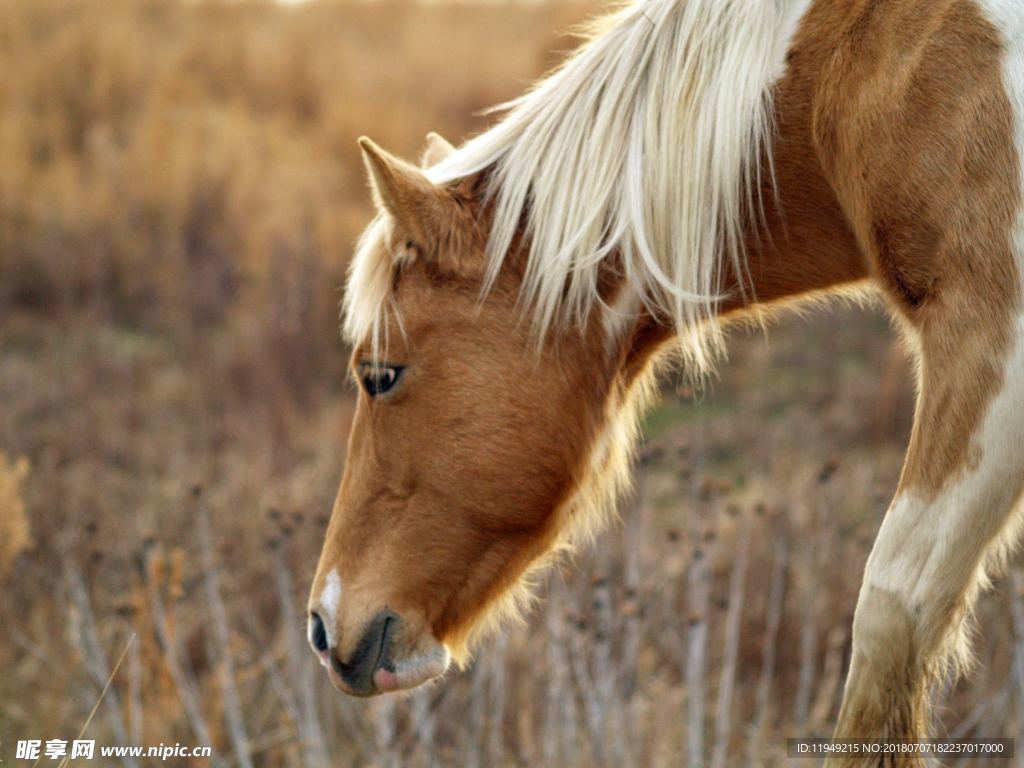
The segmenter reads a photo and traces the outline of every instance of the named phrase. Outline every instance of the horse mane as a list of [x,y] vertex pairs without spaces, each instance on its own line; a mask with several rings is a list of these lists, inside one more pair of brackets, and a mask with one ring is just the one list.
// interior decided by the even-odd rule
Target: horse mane
[[[725,269],[747,290],[744,232],[748,219],[760,210],[761,168],[770,169],[771,85],[783,68],[786,25],[795,25],[797,16],[780,0],[640,0],[594,23],[587,41],[558,68],[521,97],[495,108],[505,116],[426,173],[433,182],[444,185],[486,171],[486,194],[495,211],[486,249],[485,293],[493,285],[518,233],[528,248],[521,299],[539,339],[555,326],[586,322],[592,310],[602,307],[601,272],[614,264],[641,308],[673,325],[686,358],[698,371],[707,369],[721,346],[716,314]],[[387,290],[380,266],[370,263],[388,224],[379,218],[363,237],[353,262],[346,308],[346,331],[353,339],[379,336]]]

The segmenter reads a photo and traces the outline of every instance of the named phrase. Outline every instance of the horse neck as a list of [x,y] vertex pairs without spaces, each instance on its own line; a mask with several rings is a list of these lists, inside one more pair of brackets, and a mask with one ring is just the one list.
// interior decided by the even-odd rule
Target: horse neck
[[867,263],[823,169],[814,143],[812,121],[814,72],[804,71],[815,66],[812,61],[793,58],[790,69],[777,85],[774,96],[776,133],[773,145],[774,186],[770,169],[763,169],[761,195],[764,212],[763,221],[759,215],[748,227],[746,242],[749,290],[739,290],[735,275],[725,274],[726,290],[732,298],[722,305],[722,313],[727,315],[749,309],[754,302],[761,305],[793,300],[809,294],[827,293],[868,278]]
[[[807,61],[795,59],[773,93],[775,132],[771,150],[772,162],[764,161],[761,175],[760,209],[747,225],[745,239],[747,273],[740,280],[730,266],[723,267],[722,292],[727,297],[716,310],[723,321],[744,317],[757,310],[811,296],[821,296],[866,282],[869,266],[822,166],[813,136],[813,91],[816,72],[813,58]],[[676,329],[645,314],[638,319],[627,345],[626,379],[633,379],[676,335]]]

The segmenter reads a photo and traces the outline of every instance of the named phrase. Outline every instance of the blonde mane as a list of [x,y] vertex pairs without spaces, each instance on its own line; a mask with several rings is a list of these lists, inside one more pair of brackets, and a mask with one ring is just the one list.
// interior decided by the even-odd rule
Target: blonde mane
[[[595,24],[590,39],[556,70],[521,97],[496,109],[508,111],[504,118],[426,173],[438,185],[487,170],[495,216],[487,247],[485,291],[493,284],[521,226],[529,249],[521,299],[539,339],[553,326],[585,322],[594,309],[603,307],[598,285],[601,268],[614,255],[637,303],[629,311],[645,309],[675,327],[688,360],[700,371],[707,368],[721,344],[715,316],[725,266],[739,279],[740,290],[747,290],[743,235],[747,219],[759,212],[760,168],[770,168],[771,85],[782,73],[786,42],[798,16],[787,0],[639,0]],[[377,260],[387,228],[387,219],[379,219],[363,237],[352,267],[345,307],[345,331],[352,340],[380,339],[390,283]]]

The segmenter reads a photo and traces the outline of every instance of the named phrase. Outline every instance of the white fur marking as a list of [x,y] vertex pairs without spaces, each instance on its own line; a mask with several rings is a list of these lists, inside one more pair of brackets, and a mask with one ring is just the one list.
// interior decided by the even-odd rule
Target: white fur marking
[[1010,510],[1024,489],[1024,475],[1020,464],[1024,449],[1024,315],[1016,320],[1014,343],[1005,364],[1003,388],[990,404],[970,446],[978,455],[976,467],[950,479],[935,498],[927,502],[909,493],[899,495],[886,515],[866,568],[865,583],[902,596],[908,609],[918,612],[932,596],[948,597],[942,588],[945,580],[957,593],[969,579],[955,569],[963,563],[981,569],[986,548],[1003,531]]
[[324,586],[320,598],[320,606],[324,614],[325,626],[330,647],[334,646],[333,638],[342,592],[340,578],[336,569],[332,569],[326,576]]

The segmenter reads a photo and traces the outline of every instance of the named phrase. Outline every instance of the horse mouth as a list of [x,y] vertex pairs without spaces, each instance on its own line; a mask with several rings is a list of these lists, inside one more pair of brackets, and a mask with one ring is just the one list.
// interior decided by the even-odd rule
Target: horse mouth
[[451,657],[447,647],[431,638],[432,647],[421,653],[407,657],[397,662],[387,659],[378,667],[373,676],[374,686],[377,693],[388,693],[411,690],[444,675],[450,665]]

